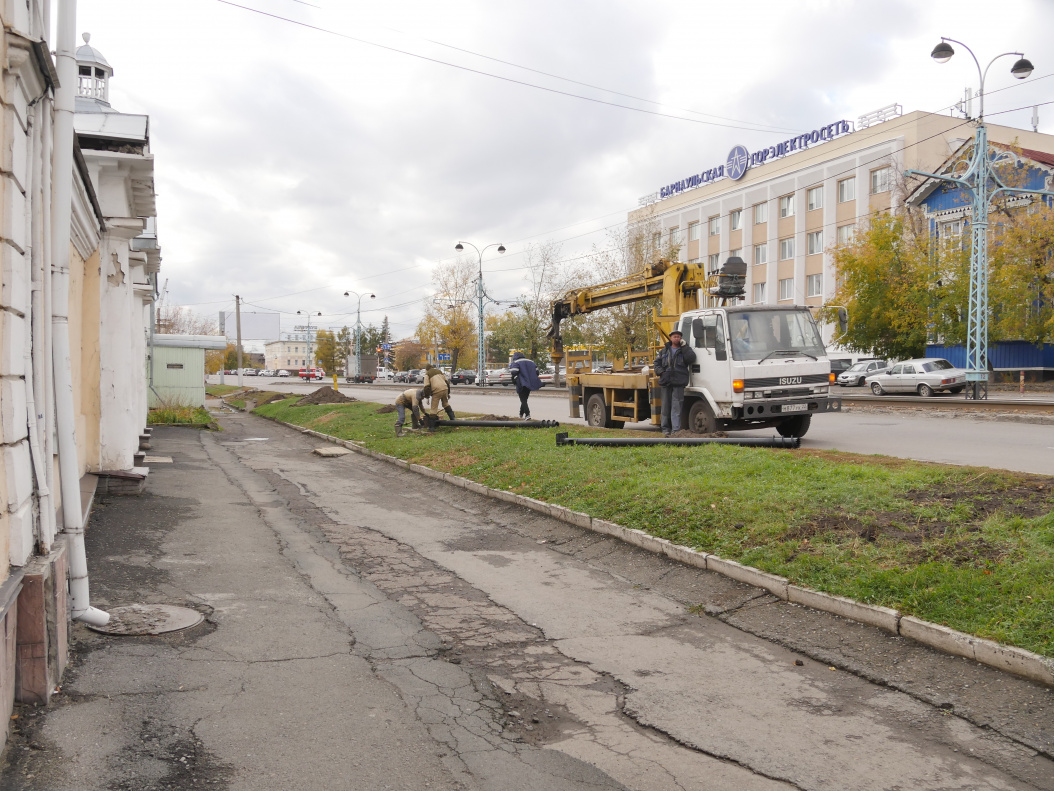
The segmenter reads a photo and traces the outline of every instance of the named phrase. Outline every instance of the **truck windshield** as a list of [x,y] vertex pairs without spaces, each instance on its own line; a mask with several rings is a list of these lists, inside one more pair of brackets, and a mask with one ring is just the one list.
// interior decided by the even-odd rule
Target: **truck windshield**
[[819,358],[826,354],[821,338],[810,313],[806,310],[797,311],[781,310],[759,310],[728,313],[728,317],[732,356],[737,360],[759,360],[782,353],[806,355]]

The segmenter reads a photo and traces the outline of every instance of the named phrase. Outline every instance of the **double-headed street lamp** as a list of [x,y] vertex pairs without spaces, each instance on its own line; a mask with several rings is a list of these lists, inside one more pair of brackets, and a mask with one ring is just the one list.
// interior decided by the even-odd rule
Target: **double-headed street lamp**
[[[367,294],[361,294],[351,291],[347,291],[343,294],[346,297],[352,296],[357,297],[355,343],[356,341],[356,368],[355,375],[360,376],[362,372],[361,359],[361,300]],[[370,293],[368,295],[370,299],[374,299],[376,294]]]
[[321,312],[315,311],[316,312],[296,310],[297,315],[306,315],[307,319],[307,348],[308,352],[307,363],[307,368],[314,368],[314,360],[312,354],[312,341],[311,322],[313,316],[322,316]]
[[502,243],[495,243],[486,246],[481,250],[471,243],[459,241],[455,247],[458,252],[462,252],[465,244],[471,247],[477,252],[478,260],[477,297],[478,307],[478,325],[477,374],[476,385],[481,387],[486,385],[484,378],[485,372],[485,352],[484,315],[485,299],[492,301],[486,294],[484,288],[482,266],[482,258],[483,252],[491,247],[497,247],[498,254],[503,254],[506,249]]
[[907,176],[919,176],[955,184],[971,192],[973,197],[971,227],[972,239],[966,359],[967,398],[987,398],[988,360],[988,218],[993,200],[1001,193],[1024,193],[1050,195],[1054,193],[1008,187],[1001,180],[992,165],[1011,159],[1012,153],[1003,151],[989,152],[984,115],[984,87],[988,70],[995,61],[1005,56],[1017,56],[1017,60],[1011,69],[1011,74],[1018,79],[1024,79],[1032,73],[1034,65],[1019,52],[1003,53],[997,56],[982,70],[979,62],[968,46],[954,39],[942,38],[930,56],[941,64],[946,62],[955,54],[950,42],[963,46],[974,60],[978,70],[980,82],[980,107],[972,156],[961,175],[940,175],[911,170],[904,171]]

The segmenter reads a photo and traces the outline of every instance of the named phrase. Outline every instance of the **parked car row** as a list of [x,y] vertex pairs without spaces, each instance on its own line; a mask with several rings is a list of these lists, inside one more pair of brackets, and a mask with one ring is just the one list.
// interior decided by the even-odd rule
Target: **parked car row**
[[891,393],[913,393],[927,398],[938,392],[961,393],[966,387],[966,371],[956,367],[943,358],[918,358],[895,363],[880,359],[865,359],[849,365],[837,374],[836,382],[843,387],[868,387],[876,396]]

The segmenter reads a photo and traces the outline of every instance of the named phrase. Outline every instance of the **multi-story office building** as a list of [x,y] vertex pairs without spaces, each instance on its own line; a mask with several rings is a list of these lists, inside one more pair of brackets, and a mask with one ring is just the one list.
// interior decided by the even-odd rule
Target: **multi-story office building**
[[[842,120],[751,153],[745,146],[735,146],[725,159],[716,154],[711,165],[642,198],[640,207],[629,214],[630,224],[657,236],[656,242],[680,244],[679,260],[705,264],[710,272],[734,254],[748,263],[748,282],[744,301],[750,304],[802,304],[817,308],[832,298],[837,286],[832,252],[838,244],[845,243],[872,213],[896,208],[904,200],[909,188],[902,175],[905,168],[933,172],[975,131],[971,121],[917,111],[901,116],[892,107],[861,120],[855,124]],[[1013,143],[1039,151],[1054,152],[1054,136],[989,124],[988,137],[994,143]],[[826,327],[824,340],[830,340],[834,328]]]

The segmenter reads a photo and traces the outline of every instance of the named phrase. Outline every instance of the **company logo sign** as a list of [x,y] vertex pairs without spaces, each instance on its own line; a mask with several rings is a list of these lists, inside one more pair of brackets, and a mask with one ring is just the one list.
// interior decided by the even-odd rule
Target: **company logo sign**
[[734,181],[741,179],[750,168],[807,148],[812,145],[828,141],[842,135],[854,131],[852,123],[846,120],[840,120],[781,142],[776,145],[750,152],[744,145],[735,145],[729,153],[725,164],[707,169],[665,186],[653,193],[639,198],[639,206],[646,206],[664,199],[713,182],[726,177]]
[[802,376],[795,376],[793,377],[782,377],[778,380],[780,385],[791,385],[802,384]]

